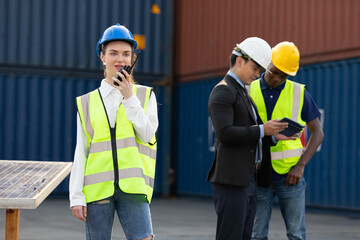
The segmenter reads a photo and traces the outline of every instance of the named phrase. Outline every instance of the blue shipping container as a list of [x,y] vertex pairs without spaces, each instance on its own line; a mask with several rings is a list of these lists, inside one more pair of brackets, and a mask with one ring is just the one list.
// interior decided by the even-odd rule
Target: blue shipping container
[[[359,82],[360,58],[303,66],[302,66],[294,80],[298,82],[306,84],[308,90],[323,113],[322,119],[325,137],[320,149],[314,156],[307,166],[305,172],[307,183],[306,203],[310,206],[360,211],[360,131],[358,122],[360,118],[360,86]],[[207,174],[213,159],[211,144],[213,136],[208,123],[209,118],[207,107],[208,97],[212,89],[221,78],[181,84],[177,86],[175,109],[178,109],[177,116],[177,126],[175,135],[176,139],[176,184],[178,195],[200,196],[211,197],[211,184],[206,183]]]
[[[101,63],[96,54],[96,45],[104,30],[111,25],[119,23],[129,28],[132,34],[143,36],[145,48],[137,67],[137,73],[163,74],[166,70],[166,64],[172,60],[166,58],[171,50],[171,34],[170,30],[173,16],[172,9],[172,1],[160,0],[153,1],[141,0],[111,0],[107,1],[97,0],[64,0],[60,1],[48,0],[0,0],[0,66],[26,66],[56,69],[91,70],[100,71]],[[154,14],[150,11],[155,2],[161,11],[160,14]]]
[[307,182],[307,195],[306,200],[309,205],[331,208],[354,210],[360,211],[360,131],[359,127],[360,113],[360,99],[359,95],[360,87],[359,81],[360,58],[346,60],[303,66],[294,80],[306,84],[308,90],[317,104],[319,108],[323,110],[322,120],[325,137],[319,152],[317,152],[306,168],[305,175]]
[[175,117],[175,131],[174,135],[175,141],[175,165],[176,187],[176,191],[179,195],[188,196],[208,197],[211,196],[211,185],[206,182],[206,177],[211,165],[213,158],[213,153],[211,147],[213,146],[212,135],[209,137],[209,132],[212,133],[208,123],[209,118],[208,111],[208,98],[212,89],[222,78],[216,78],[203,81],[190,82],[178,85],[175,94],[175,99],[174,107],[177,111]]
[[[111,25],[119,23],[128,27],[138,41],[138,49],[143,52],[135,68],[135,78],[139,83],[150,86],[155,81],[162,82],[171,75],[172,61],[172,43],[173,1],[163,0],[148,1],[144,0],[111,0],[107,1],[97,0],[58,1],[50,0],[0,0],[0,71],[0,159],[10,159],[56,161],[72,161],[75,146],[76,118],[75,97],[90,91],[99,86],[102,77],[101,62],[96,53],[96,44],[104,30]],[[163,185],[163,180],[168,181],[167,170],[163,168],[163,161],[170,162],[170,149],[161,144],[168,134],[164,126],[169,128],[170,120],[166,110],[171,108],[164,99],[172,97],[164,86],[154,86],[159,106],[158,148],[155,187],[155,193],[161,193],[164,185],[167,189],[169,184]],[[64,194],[68,192],[68,183],[66,179],[54,192]]]

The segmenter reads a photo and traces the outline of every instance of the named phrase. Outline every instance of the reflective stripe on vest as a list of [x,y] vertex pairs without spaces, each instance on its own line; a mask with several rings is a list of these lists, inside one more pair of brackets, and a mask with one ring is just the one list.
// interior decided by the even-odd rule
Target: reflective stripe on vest
[[86,134],[87,133],[89,138],[92,139],[94,135],[94,130],[92,126],[90,121],[89,108],[90,97],[90,93],[89,93],[85,95],[81,98],[81,103],[83,114],[84,117],[85,115],[84,122],[86,130]]
[[142,109],[143,108],[144,108],[146,96],[146,88],[138,88],[136,94],[137,97],[140,101]]
[[[144,179],[147,185],[153,188],[154,186],[154,179],[148,176],[144,175],[143,170],[140,168],[132,168],[130,169],[119,169],[119,179],[131,178],[135,177],[142,178]],[[112,171],[105,171],[107,172],[102,172],[88,175],[84,177],[84,186],[85,186],[98,183],[110,181],[114,181],[114,172]]]
[[290,150],[279,152],[271,152],[271,159],[274,160],[281,160],[287,158],[299,157],[300,156],[303,154],[304,150],[303,148],[299,149],[296,149]]
[[[99,91],[95,91],[77,98],[77,103],[79,115],[81,119],[83,128],[88,138],[89,154],[86,161],[83,191],[86,197],[86,202],[91,202],[103,199],[112,195],[114,191],[114,166],[112,161],[113,153],[110,130],[107,117]],[[116,125],[116,153],[118,161],[119,185],[124,192],[138,194],[145,194],[150,203],[153,191],[155,171],[156,148],[156,144],[142,143],[137,137],[131,122],[127,119],[123,105],[121,103],[118,110]],[[149,98],[152,90],[145,86],[134,85],[133,92],[140,101],[142,107],[146,113]],[[155,135],[152,141],[156,142]]]
[[[306,124],[301,118],[301,111],[303,106],[304,92],[305,90],[304,85],[293,82],[286,79],[286,83],[273,110],[271,119],[280,119],[284,117],[287,117],[302,124]],[[301,143],[300,138],[293,141],[279,141],[277,145],[271,148],[271,155],[272,165],[275,171],[280,174],[285,174],[290,170],[292,166],[296,165],[300,158],[304,150]],[[260,116],[264,122],[268,121],[267,116],[267,112],[265,102],[261,91],[260,80],[257,80],[252,83],[249,90],[251,96],[255,102],[259,111]]]
[[[152,149],[147,146],[140,144],[137,143],[135,137],[130,137],[132,138],[118,139],[117,138],[116,142],[117,149],[123,149],[129,147],[138,147],[140,153],[154,159],[156,158],[156,151]],[[106,151],[110,151],[112,150],[111,141],[105,141],[103,142],[99,142],[91,144],[89,150],[89,154],[94,153],[96,153]]]
[[291,119],[294,121],[298,121],[299,116],[299,114],[301,118],[301,114],[300,110],[301,94],[301,85],[297,83],[294,83],[293,90],[293,98],[292,96],[293,101],[292,108],[292,112]]

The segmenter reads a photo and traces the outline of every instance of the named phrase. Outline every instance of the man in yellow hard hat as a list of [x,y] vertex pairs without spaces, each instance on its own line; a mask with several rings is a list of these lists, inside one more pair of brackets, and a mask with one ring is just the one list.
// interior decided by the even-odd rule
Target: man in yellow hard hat
[[287,235],[289,239],[306,239],[305,220],[305,190],[306,184],[303,174],[306,165],[310,160],[323,140],[323,131],[319,119],[320,113],[310,94],[305,90],[305,86],[287,79],[288,76],[295,76],[299,68],[300,53],[294,43],[285,41],[278,44],[272,49],[272,62],[266,72],[257,80],[252,83],[250,89],[250,95],[256,104],[261,118],[263,122],[273,119],[281,119],[285,117],[289,118],[301,124],[306,125],[312,133],[306,148],[304,149],[300,139],[292,141],[279,141],[277,145],[271,148],[271,160],[272,172],[271,182],[267,183],[258,183],[257,191],[258,195],[257,207],[252,236],[252,239],[267,239],[269,224],[271,213],[273,200],[276,194],[278,196],[281,212],[286,225]]

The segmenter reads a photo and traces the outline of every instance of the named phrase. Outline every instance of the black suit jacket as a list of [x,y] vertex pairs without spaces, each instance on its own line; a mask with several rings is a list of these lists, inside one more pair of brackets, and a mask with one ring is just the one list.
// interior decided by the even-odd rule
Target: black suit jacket
[[[249,185],[255,169],[255,160],[256,150],[260,136],[260,127],[257,125],[262,124],[255,105],[257,117],[257,123],[255,119],[252,108],[244,93],[242,86],[233,78],[227,74],[224,79],[215,86],[210,95],[208,105],[209,112],[215,132],[215,154],[213,163],[209,172],[207,180],[213,183],[226,184],[241,187],[246,187]],[[263,145],[263,159],[258,176],[258,184],[262,186],[269,186],[271,178],[270,147],[272,144],[271,138],[267,136],[262,139]]]

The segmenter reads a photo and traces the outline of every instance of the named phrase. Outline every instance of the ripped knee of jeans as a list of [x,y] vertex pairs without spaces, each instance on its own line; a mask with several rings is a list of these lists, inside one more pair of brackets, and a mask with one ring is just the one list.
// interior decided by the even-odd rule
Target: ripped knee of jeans
[[141,240],[153,240],[155,236],[156,235],[151,234],[147,237],[142,239],[138,239]]

